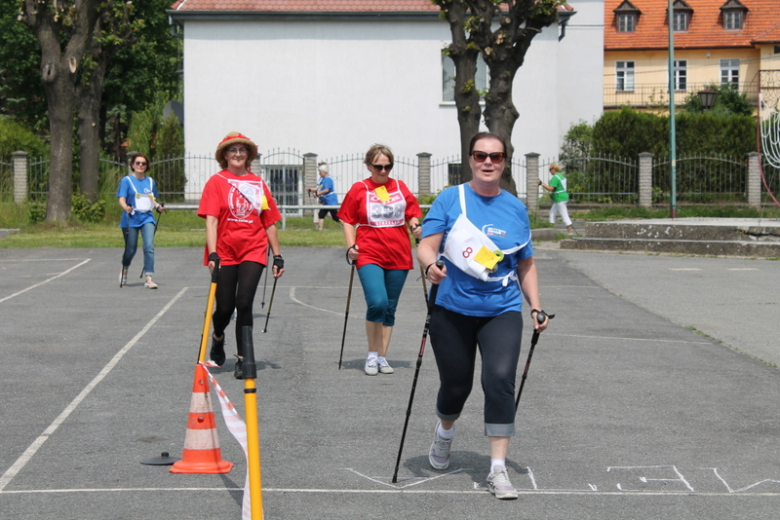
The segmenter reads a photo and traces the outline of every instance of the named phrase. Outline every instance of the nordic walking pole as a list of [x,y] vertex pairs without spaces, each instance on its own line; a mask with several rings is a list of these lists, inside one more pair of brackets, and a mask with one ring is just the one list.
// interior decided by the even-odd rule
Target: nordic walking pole
[[243,370],[246,424],[247,434],[247,453],[251,516],[253,520],[263,520],[262,487],[259,434],[256,387],[255,382],[257,374],[254,351],[251,326],[242,326],[243,360]]
[[[156,236],[157,229],[162,216],[163,212],[158,210],[159,217],[158,218],[155,222],[155,224],[153,236]],[[144,274],[144,271],[142,267],[141,276],[140,274],[139,278],[143,278]],[[164,209],[164,204],[160,204]]]
[[220,260],[216,257],[214,269],[211,275],[211,281],[204,321],[200,348],[198,358],[198,363],[204,363],[205,361],[206,349],[210,331],[211,324],[211,320],[217,287],[217,281],[218,277]]
[[279,278],[275,277],[274,278],[271,297],[269,303],[269,308],[267,312],[263,333],[267,333],[267,327],[271,312],[276,287],[278,279]]
[[350,260],[347,251],[347,260],[351,267],[348,294],[346,305],[344,324],[342,336],[341,347],[341,351],[339,361],[338,369],[341,370],[343,356],[348,317],[354,276],[355,270],[355,264],[357,263]]
[[[517,411],[522,392],[528,373],[534,349],[538,341],[540,334],[536,329],[533,334],[528,357],[522,377],[516,400],[515,411]],[[553,319],[556,314],[547,314],[543,311],[538,311],[536,317],[536,319],[540,324],[544,322],[545,318]]]
[[[268,270],[266,270],[264,284],[262,299],[261,304],[261,309],[264,308],[265,303],[265,299],[267,284]],[[270,246],[267,250],[267,264],[271,262],[268,262],[268,258],[270,258],[271,252]]]
[[[433,307],[434,307],[439,285],[433,283],[430,296],[427,301],[427,313],[424,326],[421,344],[416,365],[415,372],[413,380],[401,439],[393,477],[391,483],[397,483],[397,479],[404,442],[411,413],[413,400],[415,394],[416,386],[426,344]],[[436,262],[438,268],[444,267],[444,262],[440,260]]]

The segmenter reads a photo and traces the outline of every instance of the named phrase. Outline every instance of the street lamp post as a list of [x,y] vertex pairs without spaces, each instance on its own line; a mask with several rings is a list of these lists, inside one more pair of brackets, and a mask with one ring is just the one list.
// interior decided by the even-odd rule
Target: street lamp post
[[669,102],[669,137],[670,171],[670,217],[676,220],[676,135],[675,112],[675,87],[674,80],[675,76],[674,61],[674,37],[673,20],[674,16],[673,5],[673,0],[668,0],[668,37],[669,41],[668,74]]
[[711,89],[706,89],[698,92],[697,94],[701,108],[706,111],[712,108],[714,104],[715,99],[717,95],[717,92]]

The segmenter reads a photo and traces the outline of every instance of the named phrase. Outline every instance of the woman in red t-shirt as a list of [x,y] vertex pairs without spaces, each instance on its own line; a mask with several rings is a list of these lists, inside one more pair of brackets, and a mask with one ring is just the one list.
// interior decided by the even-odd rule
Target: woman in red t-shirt
[[366,326],[368,341],[368,353],[364,370],[367,375],[391,374],[395,371],[388,363],[385,356],[390,342],[397,304],[409,270],[413,268],[411,245],[405,223],[409,225],[415,238],[420,238],[422,231],[418,220],[422,215],[418,202],[403,182],[389,177],[394,161],[393,151],[383,145],[375,144],[367,151],[364,162],[371,173],[370,177],[354,184],[344,198],[338,216],[342,220],[348,257],[356,265],[367,303]]
[[216,150],[216,158],[223,170],[209,178],[203,191],[198,211],[199,216],[206,219],[206,245],[204,263],[213,274],[215,262],[219,260],[216,296],[216,307],[212,317],[213,329],[211,358],[219,367],[225,363],[224,332],[230,321],[235,308],[237,312],[236,326],[237,360],[234,369],[234,377],[243,379],[243,350],[241,330],[245,326],[253,326],[252,308],[256,290],[267,261],[267,249],[270,245],[273,252],[273,275],[276,279],[284,273],[284,265],[275,224],[281,217],[271,193],[264,181],[248,169],[257,154],[257,147],[248,137],[232,131],[221,141]]

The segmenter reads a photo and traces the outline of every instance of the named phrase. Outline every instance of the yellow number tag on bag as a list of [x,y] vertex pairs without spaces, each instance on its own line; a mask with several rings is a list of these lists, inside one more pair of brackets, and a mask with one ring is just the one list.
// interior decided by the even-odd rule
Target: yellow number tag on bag
[[502,258],[497,255],[485,246],[482,246],[477,253],[474,258],[475,261],[489,270],[494,272],[496,265]]

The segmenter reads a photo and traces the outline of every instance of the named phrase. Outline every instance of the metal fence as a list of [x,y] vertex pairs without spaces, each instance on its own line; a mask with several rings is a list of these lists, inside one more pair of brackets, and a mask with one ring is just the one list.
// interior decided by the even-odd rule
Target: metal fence
[[13,162],[9,159],[0,158],[0,201],[7,202],[13,201],[14,180],[13,175]]
[[[696,155],[678,156],[676,160],[676,192],[678,201],[698,203],[711,202],[730,202],[741,203],[746,202],[747,165],[745,160],[723,155],[714,155],[704,157]],[[668,157],[654,157],[652,180],[654,202],[667,201],[671,183],[671,165]]]
[[[634,203],[638,201],[639,189],[639,169],[637,160],[618,157],[583,157],[561,161],[560,165],[567,174],[567,185],[571,200],[580,202],[615,203]],[[544,167],[540,167],[540,179],[548,185],[551,176],[549,169],[549,162]]]
[[[714,155],[706,156],[682,155],[677,158],[677,197],[680,202],[723,202],[746,203],[747,164],[743,158]],[[638,160],[618,157],[584,157],[575,159],[561,159],[560,164],[567,173],[569,192],[573,201],[603,203],[636,203],[638,199]],[[167,203],[198,203],[205,183],[219,168],[213,156],[184,155],[175,157],[161,156],[153,160],[149,173],[156,181],[161,200]],[[271,150],[260,156],[254,167],[269,185],[278,204],[288,206],[312,206],[317,202],[307,196],[304,176],[304,157],[297,150]],[[326,158],[340,201],[354,183],[369,176],[362,153]],[[461,182],[460,155],[430,159],[430,192],[436,194],[444,188]],[[48,191],[49,157],[30,158],[28,165],[28,192],[30,200],[44,200]],[[654,157],[652,165],[653,203],[668,202],[670,181],[670,165],[667,157]],[[113,197],[122,177],[128,173],[127,164],[107,159],[100,159],[100,192]],[[400,157],[395,162],[393,177],[404,181],[415,195],[419,195],[418,160]],[[13,201],[13,162],[7,159],[0,159],[0,201]],[[527,157],[517,155],[512,162],[512,173],[518,196],[526,200]],[[763,171],[770,193],[780,194],[780,170],[763,161]],[[549,167],[557,159],[550,158],[539,161],[539,178],[547,184],[550,178]],[[772,203],[771,197],[762,184],[761,202]],[[299,208],[288,216],[303,215]],[[78,184],[77,173],[74,177],[74,189]]]
[[[604,108],[613,109],[621,106],[642,107],[657,107],[662,108],[667,107],[669,100],[668,84],[647,84],[637,85],[629,90],[617,90],[615,85],[605,85],[603,90]],[[688,97],[708,88],[713,82],[705,83],[688,83],[684,90],[675,90],[675,106],[682,106]],[[753,105],[757,104],[757,86],[753,83],[743,83],[738,88],[739,93],[745,95],[746,99]]]

